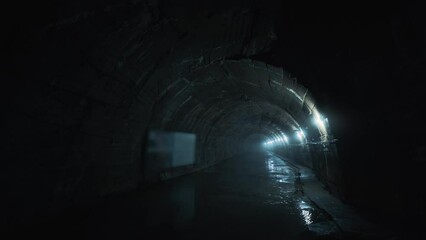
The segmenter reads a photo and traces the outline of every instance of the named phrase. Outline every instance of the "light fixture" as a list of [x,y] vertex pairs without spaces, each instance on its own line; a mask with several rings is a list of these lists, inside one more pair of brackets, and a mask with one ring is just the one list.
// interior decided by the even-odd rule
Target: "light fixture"
[[325,126],[323,118],[318,112],[314,112],[314,122],[318,128],[323,129],[325,129]]
[[286,143],[290,142],[288,140],[288,138],[285,134],[284,137],[284,139]]
[[297,134],[297,136],[302,143],[306,137],[305,134],[301,128],[300,130],[298,130],[296,134]]
[[286,135],[284,133],[280,134],[283,135],[281,137],[281,141],[284,143],[288,143],[288,139]]

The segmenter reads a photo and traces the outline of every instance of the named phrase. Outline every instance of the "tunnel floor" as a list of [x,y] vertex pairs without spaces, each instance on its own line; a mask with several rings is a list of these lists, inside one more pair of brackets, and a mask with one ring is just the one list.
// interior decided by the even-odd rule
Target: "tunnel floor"
[[95,238],[118,239],[137,239],[166,237],[176,239],[269,238],[292,239],[340,239],[340,232],[338,227],[331,219],[328,214],[320,209],[303,194],[296,169],[288,162],[270,153],[253,153],[227,160],[217,165],[190,175],[163,182],[159,185],[140,191],[108,197],[98,204],[82,209],[74,209],[44,228],[37,228],[37,232],[45,236],[60,237],[67,236],[73,239],[91,239]]

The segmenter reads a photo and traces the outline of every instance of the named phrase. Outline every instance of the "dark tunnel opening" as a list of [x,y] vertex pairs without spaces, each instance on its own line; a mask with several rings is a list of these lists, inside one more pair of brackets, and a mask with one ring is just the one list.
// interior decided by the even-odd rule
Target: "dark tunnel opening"
[[242,147],[241,147],[243,152],[258,152],[264,150],[264,149],[263,145],[266,140],[267,142],[267,136],[266,136],[262,134],[253,134],[244,138],[243,142],[242,143]]
[[1,171],[4,200],[1,220],[5,235],[26,236],[33,234],[50,237],[67,232],[69,238],[147,238],[152,235],[185,239],[268,236],[295,239],[403,239],[424,237],[426,202],[422,176],[425,169],[425,127],[422,120],[426,39],[421,1],[398,1],[383,3],[367,3],[357,1],[335,4],[321,2],[309,4],[294,1],[274,0],[256,1],[132,0],[80,1],[68,2],[51,0],[43,3],[7,3],[4,7],[1,74],[4,103],[2,133],[5,140],[1,157],[7,165]]

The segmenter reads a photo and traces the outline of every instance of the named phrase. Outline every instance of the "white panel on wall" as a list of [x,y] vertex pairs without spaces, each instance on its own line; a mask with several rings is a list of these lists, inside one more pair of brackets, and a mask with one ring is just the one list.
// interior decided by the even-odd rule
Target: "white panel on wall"
[[147,151],[149,160],[149,169],[164,169],[166,168],[182,166],[194,164],[195,160],[195,155],[196,135],[189,133],[174,132],[156,131],[150,131],[148,138],[148,147]]
[[194,164],[195,156],[195,150],[196,138],[195,134],[183,133],[174,133],[173,159],[172,163],[173,167],[188,165]]

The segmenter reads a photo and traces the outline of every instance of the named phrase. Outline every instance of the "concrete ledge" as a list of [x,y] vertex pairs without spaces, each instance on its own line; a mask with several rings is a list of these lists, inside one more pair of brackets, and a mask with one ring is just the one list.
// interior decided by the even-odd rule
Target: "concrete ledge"
[[330,215],[333,220],[344,234],[346,237],[350,237],[356,239],[392,239],[396,235],[389,229],[385,229],[365,219],[352,207],[344,203],[339,199],[328,192],[325,188],[324,184],[319,181],[311,169],[292,163],[299,169],[300,177],[304,194],[315,204],[321,209]]
[[213,166],[226,160],[227,159],[225,159],[216,162],[201,166],[188,165],[179,167],[171,168],[164,170],[160,175],[160,181],[164,181],[178,177],[196,172]]

